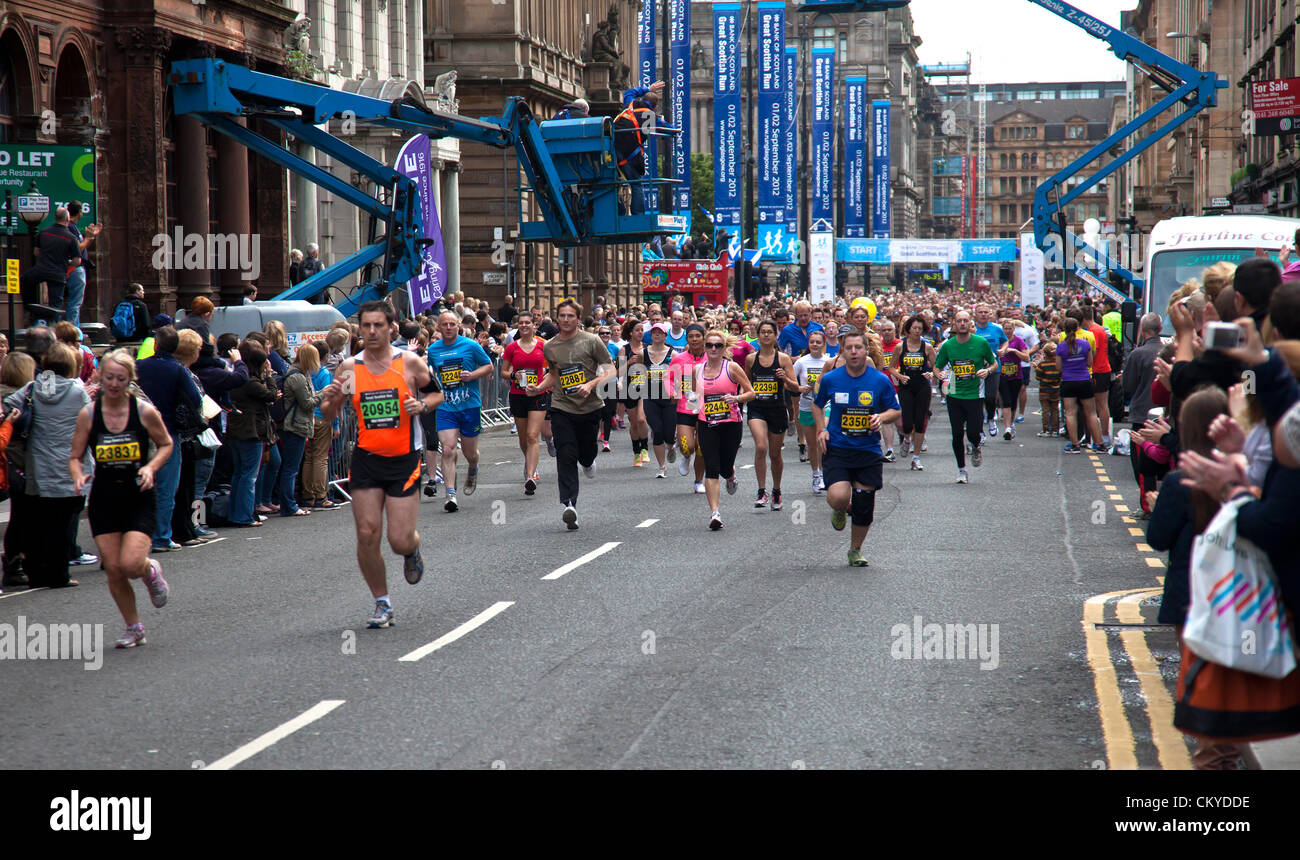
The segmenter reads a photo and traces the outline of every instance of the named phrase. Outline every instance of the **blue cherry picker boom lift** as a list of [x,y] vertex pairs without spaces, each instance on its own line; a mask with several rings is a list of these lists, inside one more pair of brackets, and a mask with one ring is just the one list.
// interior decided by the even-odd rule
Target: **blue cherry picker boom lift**
[[[422,268],[421,251],[432,241],[424,235],[416,182],[319,127],[332,119],[347,119],[439,138],[467,140],[503,149],[513,147],[526,182],[519,184],[519,238],[523,241],[548,241],[560,246],[635,243],[685,231],[685,217],[659,213],[623,214],[619,191],[629,186],[617,169],[612,119],[605,117],[538,122],[522,98],[509,98],[502,116],[474,119],[432,110],[413,97],[387,101],[258,72],[217,59],[206,58],[174,62],[170,78],[176,115],[189,115],[361,209],[372,217],[372,242],[277,296],[277,300],[310,299],[344,278],[383,259],[378,277],[360,285],[335,305],[347,317],[363,303],[404,287]],[[301,140],[374,182],[381,194],[369,194],[286,149],[284,145],[243,124],[239,120],[259,119]],[[524,221],[523,195],[530,194],[542,219]],[[375,236],[376,224],[383,223],[386,232]],[[642,193],[640,186],[631,185],[631,193]]]
[[[1212,71],[1201,71],[1177,60],[1061,0],[1029,0],[1106,43],[1117,57],[1133,65],[1167,93],[1164,97],[1038,186],[1033,206],[1033,223],[1036,246],[1055,257],[1084,282],[1122,303],[1130,299],[1090,272],[1080,257],[1081,251],[1130,284],[1131,298],[1140,304],[1145,282],[1101,250],[1092,247],[1066,227],[1066,206],[1203,110],[1217,105],[1217,91],[1229,85]],[[866,12],[881,11],[906,5],[908,0],[803,0],[798,9],[805,12]],[[1070,187],[1067,183],[1103,156],[1115,152],[1111,160]],[[1157,128],[1127,144],[1127,140],[1170,110],[1179,111]]]

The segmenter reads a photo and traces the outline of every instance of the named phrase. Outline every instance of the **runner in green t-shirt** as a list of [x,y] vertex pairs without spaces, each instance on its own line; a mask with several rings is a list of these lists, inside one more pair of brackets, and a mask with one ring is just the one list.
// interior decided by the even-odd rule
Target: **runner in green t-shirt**
[[972,449],[972,464],[977,467],[982,464],[981,437],[983,415],[980,388],[981,381],[998,367],[997,359],[987,340],[972,334],[973,322],[969,312],[961,311],[954,316],[951,337],[942,344],[936,356],[934,368],[936,373],[947,367],[951,366],[951,378],[947,398],[947,407],[951,425],[953,450],[959,467],[958,483],[968,483],[963,436],[963,429]]

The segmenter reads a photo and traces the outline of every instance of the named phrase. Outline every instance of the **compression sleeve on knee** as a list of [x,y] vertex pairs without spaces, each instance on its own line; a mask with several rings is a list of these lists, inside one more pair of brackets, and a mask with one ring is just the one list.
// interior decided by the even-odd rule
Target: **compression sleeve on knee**
[[875,492],[863,490],[854,489],[851,502],[851,521],[854,526],[869,526],[874,522]]

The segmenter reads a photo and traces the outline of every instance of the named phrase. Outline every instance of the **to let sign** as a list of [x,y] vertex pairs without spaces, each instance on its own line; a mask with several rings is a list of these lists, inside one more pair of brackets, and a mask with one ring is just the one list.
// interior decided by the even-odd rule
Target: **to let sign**
[[1293,133],[1300,128],[1300,78],[1291,78],[1251,82],[1251,108],[1254,118],[1256,135],[1276,135]]

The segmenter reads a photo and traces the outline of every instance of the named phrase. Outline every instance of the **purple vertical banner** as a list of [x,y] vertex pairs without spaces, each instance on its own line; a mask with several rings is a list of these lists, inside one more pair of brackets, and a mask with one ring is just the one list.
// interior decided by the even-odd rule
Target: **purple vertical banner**
[[713,113],[714,119],[714,236],[724,229],[734,241],[739,235],[741,206],[740,187],[740,149],[741,119],[739,73],[740,20],[741,11],[739,2],[722,2],[713,4],[714,69]]
[[835,48],[820,48],[812,50],[812,91],[811,210],[811,221],[832,223],[834,219],[833,180],[834,120],[834,70]]
[[407,141],[398,153],[395,170],[415,182],[419,194],[423,236],[433,241],[421,252],[421,271],[407,282],[412,315],[418,315],[430,307],[445,294],[448,285],[445,252],[437,206],[439,191],[431,164],[431,141],[425,134],[418,134]]
[[691,224],[691,146],[690,123],[690,0],[669,0],[669,45],[671,69],[671,115],[668,122],[672,127],[682,130],[673,147],[672,178],[678,182],[672,194],[674,214],[685,217],[685,232],[689,235]]
[[844,238],[865,238],[867,204],[865,191],[866,173],[866,76],[846,76],[845,105],[844,214]]
[[872,238],[890,238],[892,229],[891,216],[892,191],[890,179],[891,144],[890,137],[890,101],[886,99],[872,101],[872,177]]
[[796,188],[796,178],[798,147],[798,127],[796,113],[797,105],[799,48],[786,46],[784,57],[784,75],[785,87],[782,124],[782,182],[785,241],[785,259],[793,262],[799,259],[799,233],[798,200]]
[[785,252],[782,141],[783,100],[785,92],[784,70],[785,0],[762,0],[758,5],[758,57],[754,58],[759,84],[758,89],[756,130],[758,154],[757,173],[758,245],[765,259],[783,258]]

